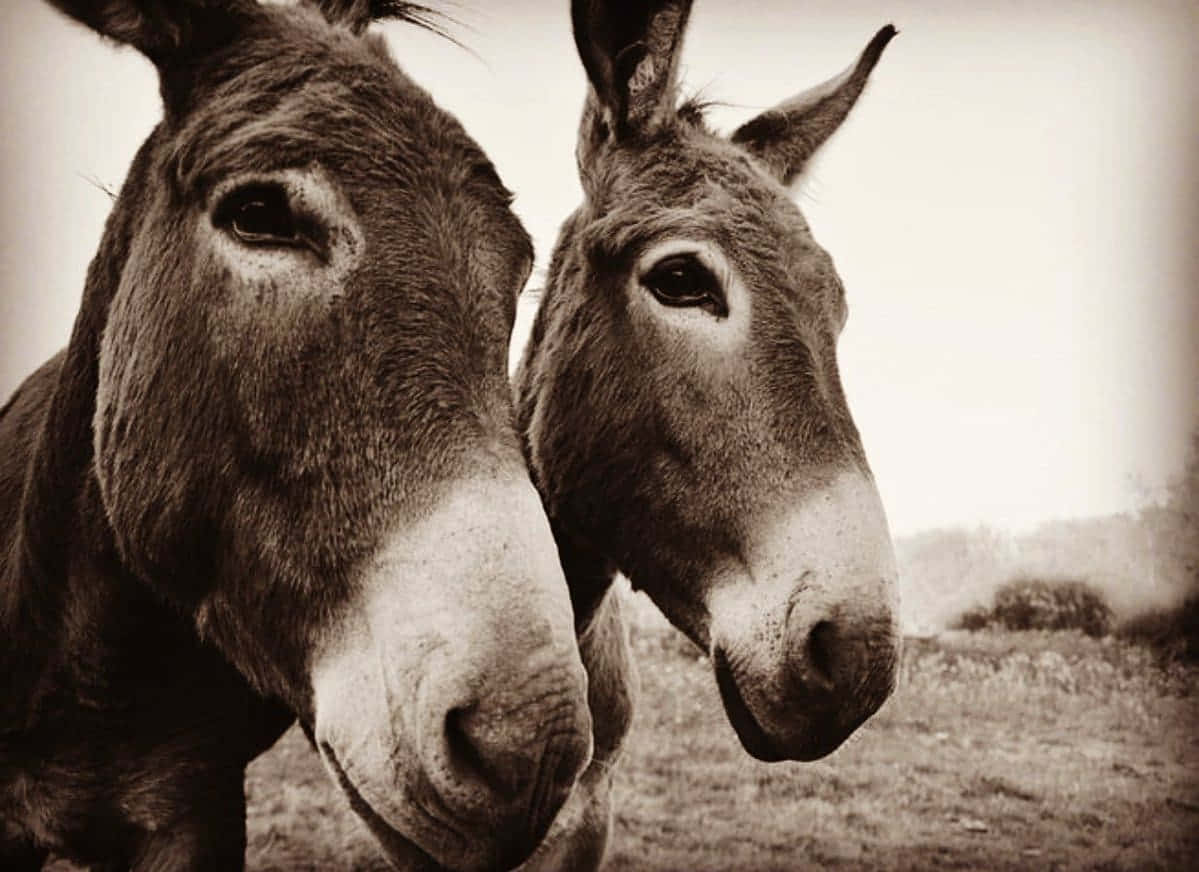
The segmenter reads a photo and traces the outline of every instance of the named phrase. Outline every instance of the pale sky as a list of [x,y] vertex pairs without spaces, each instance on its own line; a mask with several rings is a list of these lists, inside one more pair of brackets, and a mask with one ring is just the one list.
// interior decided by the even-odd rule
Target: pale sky
[[[1135,508],[1180,471],[1199,398],[1199,6],[1188,0],[1008,0],[981,5],[929,0],[784,2],[697,0],[683,60],[685,83],[724,104],[711,117],[722,130],[848,66],[878,27],[890,21],[900,28],[850,120],[805,178],[796,195],[818,241],[832,253],[848,292],[852,314],[839,349],[846,390],[896,533],[976,522],[1017,530],[1044,520]],[[0,402],[36,366],[66,342],[110,200],[88,178],[115,189],[160,112],[154,70],[134,52],[109,46],[39,3],[22,3],[0,9],[4,127],[0,153]],[[580,199],[572,150],[585,83],[570,36],[566,0],[512,3],[459,0],[450,9],[464,25],[453,29],[478,57],[398,24],[384,27],[399,63],[462,121],[493,159],[535,241],[539,266],[529,287],[539,286],[558,225]],[[533,304],[526,300],[517,329],[522,339]]]

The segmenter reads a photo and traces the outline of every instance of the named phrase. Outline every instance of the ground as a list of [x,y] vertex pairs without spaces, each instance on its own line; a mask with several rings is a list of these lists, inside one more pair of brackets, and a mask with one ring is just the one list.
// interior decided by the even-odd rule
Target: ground
[[[617,778],[616,823],[606,869],[620,870],[989,869],[1199,869],[1199,668],[1160,664],[1143,648],[1069,633],[977,633],[907,640],[900,688],[882,710],[832,755],[816,763],[758,764],[742,750],[724,717],[707,661],[645,605],[634,607],[633,641],[644,685],[633,732]],[[292,730],[248,772],[251,870],[387,870],[300,734]]]

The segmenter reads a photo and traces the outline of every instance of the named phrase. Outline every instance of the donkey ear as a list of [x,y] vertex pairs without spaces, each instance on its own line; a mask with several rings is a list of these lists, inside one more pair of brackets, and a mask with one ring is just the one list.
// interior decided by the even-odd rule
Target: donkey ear
[[854,64],[840,75],[785,101],[747,122],[732,134],[731,140],[747,149],[767,164],[783,184],[788,184],[799,174],[810,157],[839,127],[853,107],[887,44],[898,31],[888,24],[876,34]]
[[50,0],[51,4],[67,15],[104,36],[137,49],[160,67],[201,44],[210,44],[219,40],[229,29],[235,12],[253,7],[253,0],[136,0]]
[[592,88],[585,113],[597,127],[593,135],[621,138],[647,131],[674,109],[677,63],[692,0],[572,0],[572,25],[577,48]]

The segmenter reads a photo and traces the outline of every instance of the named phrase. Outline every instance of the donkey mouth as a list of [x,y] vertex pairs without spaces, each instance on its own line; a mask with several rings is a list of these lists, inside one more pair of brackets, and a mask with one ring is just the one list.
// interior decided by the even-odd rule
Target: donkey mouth
[[423,872],[450,872],[415,843],[404,836],[379,815],[354,785],[337,758],[331,746],[322,742],[320,746],[322,754],[334,771],[339,786],[348,799],[352,810],[363,820],[389,857],[396,860],[403,858],[410,864],[407,868]]
[[712,655],[715,675],[718,687],[727,716],[745,750],[754,757],[765,762],[776,762],[787,758],[775,749],[771,740],[752,713],[739,690],[726,654],[718,645]]
[[746,751],[763,762],[777,762],[782,760],[813,761],[831,754],[869,717],[877,706],[867,708],[847,717],[833,701],[821,694],[812,694],[792,700],[790,722],[783,736],[772,737],[763,727],[742,695],[728,657],[721,648],[715,647],[712,657],[717,684],[727,716]]

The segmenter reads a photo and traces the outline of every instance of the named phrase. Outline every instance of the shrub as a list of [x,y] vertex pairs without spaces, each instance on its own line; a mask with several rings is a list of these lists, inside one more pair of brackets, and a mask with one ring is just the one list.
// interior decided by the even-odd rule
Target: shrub
[[1124,623],[1119,629],[1119,636],[1152,648],[1166,660],[1199,661],[1199,593],[1192,593],[1179,604],[1171,608],[1154,610],[1137,615]]
[[976,631],[984,629],[992,623],[992,609],[984,606],[978,606],[963,612],[952,624],[950,628],[971,631]]
[[996,591],[991,605],[974,608],[960,615],[953,625],[956,629],[977,630],[992,626],[1012,630],[1077,630],[1093,637],[1105,636],[1112,630],[1113,613],[1101,594],[1084,582],[1069,579],[1047,580],[1032,578],[1017,578],[1003,585]]

